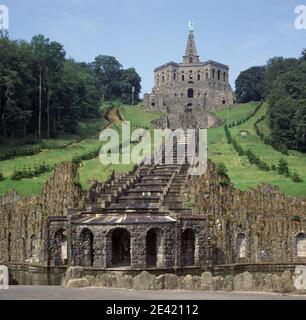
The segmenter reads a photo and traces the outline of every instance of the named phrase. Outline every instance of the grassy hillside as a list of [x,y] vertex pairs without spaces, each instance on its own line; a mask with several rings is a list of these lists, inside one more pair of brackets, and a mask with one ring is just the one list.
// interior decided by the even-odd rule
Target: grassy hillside
[[[262,171],[256,166],[250,164],[246,156],[239,156],[235,151],[232,146],[227,143],[223,127],[210,129],[208,133],[209,145],[209,156],[215,163],[222,162],[228,167],[228,174],[235,186],[242,190],[247,190],[255,187],[259,184],[266,182],[279,187],[281,191],[290,196],[302,197],[306,197],[306,155],[295,151],[289,151],[289,155],[285,156],[268,145],[263,144],[256,134],[254,127],[254,122],[267,112],[267,105],[264,104],[257,114],[246,122],[236,127],[230,128],[231,136],[242,146],[244,150],[250,149],[259,157],[270,165],[277,164],[280,158],[284,158],[288,162],[290,169],[297,171],[304,181],[301,183],[294,183],[291,179],[278,174],[276,171]],[[257,103],[248,103],[250,104],[239,105],[216,113],[216,115],[226,121],[229,118],[231,122],[244,118],[252,109],[256,107]],[[268,136],[269,130],[265,123],[259,125],[264,126],[263,130]]]
[[[4,181],[0,181],[0,196],[10,190],[14,189],[18,192],[23,195],[39,194],[45,182],[52,174],[52,172],[46,173],[36,177],[23,179],[18,181],[14,181],[10,178],[15,169],[21,169],[25,167],[32,167],[36,164],[45,163],[49,165],[54,166],[63,161],[71,161],[76,156],[84,154],[96,149],[102,146],[98,139],[100,130],[105,123],[104,119],[83,121],[79,126],[80,128],[78,134],[90,136],[83,139],[79,136],[73,136],[57,139],[44,140],[35,146],[41,147],[42,151],[36,155],[19,157],[11,159],[0,161],[0,170],[4,176]],[[103,166],[97,158],[91,160],[83,161],[80,166],[79,170],[81,183],[84,188],[89,188],[89,179],[97,179],[101,181],[105,180],[114,169],[118,172],[125,172],[131,169],[133,165]],[[144,123],[146,126],[151,127],[151,120],[159,118],[161,114],[156,112],[144,112],[142,107],[138,106],[133,108],[124,106],[120,108],[125,119],[131,122],[132,127],[139,126]],[[7,151],[13,146],[8,145],[0,147],[0,154]],[[120,124],[111,125],[117,128],[121,137]],[[26,146],[17,146],[13,148],[23,148]],[[32,145],[27,147],[34,147]]]

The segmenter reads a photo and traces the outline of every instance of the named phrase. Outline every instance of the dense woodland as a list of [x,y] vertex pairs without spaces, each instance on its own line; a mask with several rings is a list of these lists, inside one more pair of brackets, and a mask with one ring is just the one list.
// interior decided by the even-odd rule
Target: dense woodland
[[290,58],[276,57],[269,60],[265,66],[261,66],[253,67],[241,73],[236,81],[236,93],[238,102],[243,102],[266,100],[269,104],[269,108],[267,116],[273,143],[279,145],[283,144],[288,148],[306,152],[306,48],[299,58]]
[[66,53],[62,44],[50,40],[42,35],[34,36],[30,42],[10,39],[8,33],[0,33],[0,138],[4,140],[8,138],[17,138],[36,139],[54,137],[64,134],[75,133],[78,120],[86,118],[95,118],[101,116],[101,105],[103,110],[104,101],[119,101],[130,105],[132,98],[132,87],[135,86],[135,102],[139,101],[139,95],[141,88],[141,79],[134,68],[124,69],[120,63],[114,57],[101,55],[97,57],[90,63],[78,63],[71,59],[66,57]]

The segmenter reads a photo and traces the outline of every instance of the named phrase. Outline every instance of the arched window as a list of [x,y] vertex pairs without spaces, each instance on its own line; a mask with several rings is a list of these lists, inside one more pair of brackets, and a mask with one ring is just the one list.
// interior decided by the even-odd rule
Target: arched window
[[209,77],[209,75],[207,71],[206,73],[206,79],[210,78]]
[[194,90],[191,88],[189,88],[187,92],[187,97],[189,98],[193,98],[194,96]]
[[185,76],[183,74],[182,76],[182,81],[186,80],[185,79]]
[[215,76],[215,69],[212,69],[212,77],[214,80]]
[[80,235],[80,244],[79,248],[80,252],[80,265],[83,266],[87,267],[89,266],[93,266],[94,260],[94,250],[93,248],[94,236],[92,232],[88,229],[86,228],[84,229],[83,229]]
[[193,266],[195,263],[195,234],[193,230],[189,229],[188,229],[183,232],[182,237],[181,247],[182,261],[182,265],[185,266]]
[[130,266],[131,262],[130,243],[130,233],[126,230],[122,228],[116,228],[109,234],[111,245],[111,260],[110,262],[111,266]]
[[226,79],[226,72],[224,72],[223,75],[223,80],[225,83]]
[[164,83],[165,79],[164,75],[163,77],[162,75],[162,83]]
[[201,79],[201,75],[199,73],[197,76],[197,80],[200,81]]
[[236,242],[237,254],[238,258],[246,258],[247,250],[247,240],[245,234],[241,233],[237,235],[237,244]]
[[222,79],[221,78],[221,72],[222,71],[218,70],[218,80]]
[[163,254],[162,249],[162,231],[158,228],[153,228],[155,229],[151,229],[147,232],[146,243],[146,256],[147,266],[149,267],[153,267],[160,266],[162,262],[162,258]]
[[297,235],[296,248],[298,258],[299,257],[306,257],[306,234],[302,233],[301,233]]
[[189,59],[189,63],[192,64],[193,62],[193,58],[191,56]]

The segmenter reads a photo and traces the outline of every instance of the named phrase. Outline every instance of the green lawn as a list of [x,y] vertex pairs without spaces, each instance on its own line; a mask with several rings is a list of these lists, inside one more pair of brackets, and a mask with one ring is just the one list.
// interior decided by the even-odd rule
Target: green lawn
[[[239,126],[230,129],[232,135],[243,148],[245,150],[250,149],[263,160],[270,164],[276,164],[281,157],[288,161],[289,166],[293,171],[295,168],[305,182],[299,183],[295,183],[290,179],[278,174],[274,171],[265,172],[250,164],[245,156],[240,157],[233,149],[232,145],[228,145],[225,136],[223,127],[210,129],[208,133],[209,141],[209,156],[215,163],[224,162],[228,169],[229,176],[236,187],[242,190],[248,190],[251,188],[255,188],[261,183],[266,182],[279,187],[281,191],[290,196],[302,197],[306,197],[306,155],[295,151],[289,151],[289,155],[285,156],[275,150],[270,146],[263,144],[255,132],[254,126],[254,122],[267,112],[267,106],[265,103],[255,116]],[[233,107],[229,111],[230,122],[245,116],[256,104],[252,103]],[[224,119],[227,119],[227,110],[215,114]],[[242,136],[241,132],[247,132],[246,136]],[[269,133],[267,127],[264,133]]]

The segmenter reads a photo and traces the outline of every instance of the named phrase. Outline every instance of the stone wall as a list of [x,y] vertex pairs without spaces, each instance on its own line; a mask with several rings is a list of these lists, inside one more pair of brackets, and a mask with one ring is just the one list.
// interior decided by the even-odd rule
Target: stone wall
[[85,194],[75,182],[77,176],[76,167],[68,163],[63,163],[55,168],[53,175],[46,183],[40,196],[21,197],[15,192],[11,192],[0,198],[0,262],[13,262],[22,263],[27,262],[34,263],[46,263],[46,246],[47,228],[47,216],[65,216],[67,208],[83,206],[82,204]]
[[180,276],[173,274],[164,274],[157,276],[145,271],[135,276],[123,274],[125,272],[112,272],[101,274],[96,276],[86,275],[83,268],[79,267],[72,267],[67,270],[65,279],[63,285],[69,288],[76,287],[110,287],[141,290],[186,290],[215,291],[258,292],[291,293],[305,293],[305,291],[300,291],[296,289],[295,284],[296,278],[294,274],[287,270],[280,274],[264,273],[254,273],[246,272],[235,275],[218,276],[214,277],[210,272],[204,272],[199,276],[192,275]]
[[[186,193],[194,202],[194,212],[209,215],[212,226],[212,234],[213,258],[215,264],[241,263],[279,262],[284,261],[306,262],[306,257],[297,257],[297,236],[306,233],[306,200],[290,198],[279,192],[276,188],[264,184],[253,190],[244,192],[234,188],[232,184],[221,186],[223,177],[218,174],[213,163],[209,162],[207,171],[204,177],[196,177],[190,179]],[[294,214],[300,216],[300,222],[293,221]]]

